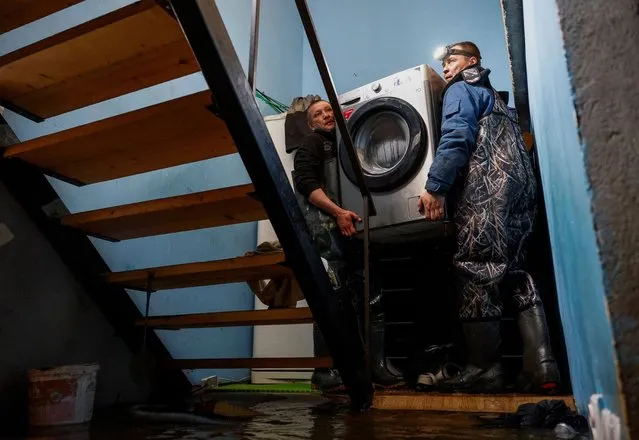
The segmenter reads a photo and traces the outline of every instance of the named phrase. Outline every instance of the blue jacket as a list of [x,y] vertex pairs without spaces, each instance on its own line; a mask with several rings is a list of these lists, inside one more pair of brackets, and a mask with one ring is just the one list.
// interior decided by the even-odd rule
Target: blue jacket
[[426,189],[430,192],[445,196],[457,179],[464,171],[474,150],[479,127],[479,120],[492,112],[495,98],[488,77],[490,70],[479,68],[478,72],[480,76],[469,81],[470,76],[463,74],[469,70],[459,73],[447,86],[444,92],[442,116],[441,136],[438,148],[428,174]]

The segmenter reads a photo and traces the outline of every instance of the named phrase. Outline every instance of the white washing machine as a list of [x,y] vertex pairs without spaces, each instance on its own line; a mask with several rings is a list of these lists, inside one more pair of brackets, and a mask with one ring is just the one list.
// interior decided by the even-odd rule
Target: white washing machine
[[[370,218],[371,239],[377,241],[394,241],[417,236],[426,237],[444,235],[444,222],[426,222],[417,209],[418,199],[423,190],[439,139],[441,115],[441,101],[445,82],[429,65],[421,65],[400,72],[341,95],[339,99],[368,186],[377,210],[377,215]],[[363,210],[363,201],[355,181],[353,170],[342,141],[338,136],[339,148],[341,199],[342,206],[361,215]],[[358,230],[363,230],[363,223],[359,223]]]

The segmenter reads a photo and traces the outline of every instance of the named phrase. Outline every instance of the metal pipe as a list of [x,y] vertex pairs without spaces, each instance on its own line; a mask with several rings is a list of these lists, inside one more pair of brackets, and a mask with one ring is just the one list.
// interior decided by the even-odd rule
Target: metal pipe
[[306,0],[296,0],[296,4],[327,95],[335,114],[336,124],[339,130],[351,164],[355,173],[356,180],[363,200],[364,242],[364,332],[364,344],[366,360],[367,373],[370,373],[369,355],[370,351],[370,287],[369,220],[370,216],[376,215],[376,209],[369,190],[366,184],[363,172],[339,102],[332,78],[318,39],[314,24]]
[[341,108],[330,72],[322,51],[306,0],[296,0],[296,4],[314,57],[324,86],[330,103],[335,113],[336,124],[342,137],[347,153],[355,174],[356,179],[362,198],[368,201],[370,215],[375,217],[376,213],[375,206],[369,190],[366,184],[363,172],[351,137],[343,114]]
[[249,59],[248,80],[254,94],[256,90],[256,72],[258,51],[260,16],[260,12],[261,0],[253,0],[252,9],[251,25],[250,48]]
[[501,0],[501,4],[509,57],[514,98],[515,105],[517,112],[521,129],[528,132],[531,130],[531,121],[528,95],[527,72],[525,42],[523,8],[522,0]]
[[369,222],[369,208],[370,206],[366,197],[363,198],[364,245],[364,298],[364,336],[365,352],[367,371],[370,375],[370,339],[370,273]]
[[153,287],[154,275],[156,274],[152,271],[149,271],[147,275],[146,292],[146,299],[145,308],[143,337],[142,350],[143,352],[146,351],[147,342],[148,326],[148,320],[150,308],[150,302],[152,293],[154,292]]

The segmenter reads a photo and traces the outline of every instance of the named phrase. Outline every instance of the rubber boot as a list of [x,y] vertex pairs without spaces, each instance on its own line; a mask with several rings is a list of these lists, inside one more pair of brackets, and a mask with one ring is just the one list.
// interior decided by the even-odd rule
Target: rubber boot
[[370,325],[370,362],[371,374],[374,385],[384,388],[391,388],[400,386],[404,384],[404,379],[401,372],[391,365],[385,355],[385,331],[386,325],[384,313],[378,310],[375,310],[375,306],[371,306]]
[[518,378],[517,384],[521,391],[539,393],[551,393],[556,391],[560,384],[560,375],[558,366],[552,352],[544,309],[542,305],[536,305],[519,313],[518,320],[523,346],[522,374]]
[[[312,388],[327,392],[336,391],[344,387],[338,370],[325,368],[316,368],[311,379]],[[314,322],[313,327],[314,353],[315,357],[326,357],[331,356],[327,346],[320,331],[318,326]]]
[[467,364],[463,369],[460,374],[450,379],[442,381],[438,384],[441,391],[450,392],[479,393],[495,393],[503,390],[504,384],[502,367],[499,361],[499,348],[501,343],[500,330],[500,321],[487,321],[483,322],[467,322],[462,325],[465,337],[467,354]]

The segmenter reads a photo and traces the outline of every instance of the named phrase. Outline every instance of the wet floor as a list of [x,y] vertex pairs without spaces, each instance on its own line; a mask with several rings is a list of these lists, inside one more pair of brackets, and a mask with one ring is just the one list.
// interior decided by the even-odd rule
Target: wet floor
[[449,439],[556,439],[552,431],[527,431],[485,426],[494,416],[487,415],[412,411],[400,412],[372,410],[362,414],[353,414],[344,406],[319,396],[299,395],[283,396],[259,396],[252,401],[243,398],[241,404],[261,414],[248,420],[238,420],[220,419],[213,425],[195,425],[160,422],[152,423],[118,417],[97,417],[90,427],[71,427],[54,430],[32,430],[25,438],[32,440],[166,440],[174,439],[193,440],[213,439],[220,440],[250,439],[254,440],[299,439],[327,440],[332,439],[354,440]]

